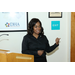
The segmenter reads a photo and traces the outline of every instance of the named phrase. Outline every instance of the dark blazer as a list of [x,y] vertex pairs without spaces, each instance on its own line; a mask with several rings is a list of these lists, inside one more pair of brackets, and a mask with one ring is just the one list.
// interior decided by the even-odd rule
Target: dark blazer
[[[38,61],[36,62],[41,61],[46,61],[46,52],[48,52],[48,53],[54,50],[58,45],[56,45],[56,43],[52,46],[50,46],[47,38],[44,34],[44,36],[38,35],[40,36],[36,39],[33,35],[30,35],[28,34],[24,36],[22,43],[22,53],[25,54],[29,54],[34,55],[34,61]],[[44,52],[40,57],[37,53],[38,49],[39,50],[44,50]]]

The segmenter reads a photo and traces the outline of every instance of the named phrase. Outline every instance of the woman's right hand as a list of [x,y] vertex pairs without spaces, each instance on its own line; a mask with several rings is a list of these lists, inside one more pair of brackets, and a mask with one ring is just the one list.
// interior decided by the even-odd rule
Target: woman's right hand
[[37,52],[40,57],[44,52],[44,50],[38,50],[38,52]]

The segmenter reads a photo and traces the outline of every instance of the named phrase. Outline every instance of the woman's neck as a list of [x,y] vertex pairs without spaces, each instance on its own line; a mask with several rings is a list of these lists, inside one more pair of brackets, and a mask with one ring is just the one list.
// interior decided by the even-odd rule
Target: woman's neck
[[33,32],[33,36],[37,39],[39,35],[34,33]]

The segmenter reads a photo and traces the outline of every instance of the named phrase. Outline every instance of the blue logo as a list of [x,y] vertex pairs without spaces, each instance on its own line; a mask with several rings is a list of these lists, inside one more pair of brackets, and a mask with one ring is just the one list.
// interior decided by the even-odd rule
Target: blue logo
[[51,21],[51,30],[60,30],[60,21]]
[[8,27],[16,27],[20,26],[20,24],[16,22],[9,22],[11,23],[6,22],[5,26]]

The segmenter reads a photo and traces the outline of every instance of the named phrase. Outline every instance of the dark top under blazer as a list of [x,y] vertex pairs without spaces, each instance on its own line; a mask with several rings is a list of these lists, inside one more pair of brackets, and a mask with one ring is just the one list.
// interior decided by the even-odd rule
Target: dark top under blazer
[[48,52],[48,53],[54,50],[58,45],[56,45],[56,42],[54,45],[50,46],[48,41],[45,35],[43,36],[38,35],[40,36],[36,39],[33,35],[31,35],[27,34],[27,35],[24,36],[22,43],[22,53],[25,54],[30,54],[35,56],[33,57],[40,57],[37,53],[38,50],[44,50],[44,52],[41,57],[45,57],[46,56],[46,52]]

